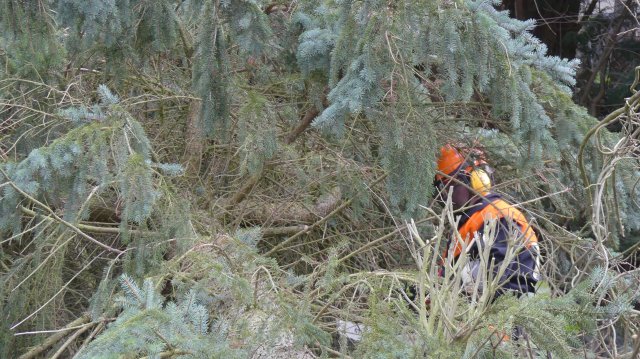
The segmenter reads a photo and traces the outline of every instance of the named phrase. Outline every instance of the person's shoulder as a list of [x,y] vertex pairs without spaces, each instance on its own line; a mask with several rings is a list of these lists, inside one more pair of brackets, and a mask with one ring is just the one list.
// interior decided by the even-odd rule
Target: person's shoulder
[[487,199],[490,200],[489,206],[486,208],[491,211],[500,213],[500,217],[509,217],[514,219],[527,221],[526,219],[522,211],[521,211],[515,206],[497,194],[496,196],[491,197],[487,196]]
[[508,205],[512,205],[510,203],[505,200],[504,199],[500,194],[498,194],[490,192],[490,193],[486,195],[483,199],[483,207],[485,207],[491,204],[496,204],[494,203],[500,202],[504,203]]
[[504,199],[501,195],[497,194],[490,193],[483,199],[482,210],[497,214],[499,214],[499,217],[505,217],[514,216],[515,212],[520,213],[520,211],[512,204],[508,201]]

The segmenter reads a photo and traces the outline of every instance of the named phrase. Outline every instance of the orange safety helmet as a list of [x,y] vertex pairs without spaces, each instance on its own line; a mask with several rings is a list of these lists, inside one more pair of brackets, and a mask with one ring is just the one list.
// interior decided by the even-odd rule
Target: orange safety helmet
[[[451,175],[460,168],[461,165],[465,163],[465,158],[461,155],[459,151],[452,146],[448,144],[441,148],[441,154],[437,162],[437,170],[447,175]],[[438,173],[436,175],[436,180],[440,181],[444,179],[444,176]]]

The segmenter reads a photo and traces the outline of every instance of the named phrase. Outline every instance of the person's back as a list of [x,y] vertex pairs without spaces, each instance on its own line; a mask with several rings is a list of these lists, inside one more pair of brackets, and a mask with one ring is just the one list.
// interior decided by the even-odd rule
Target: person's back
[[[500,288],[497,294],[501,294],[505,291],[516,291],[519,295],[525,293],[535,293],[535,285],[538,281],[537,268],[537,237],[522,213],[505,201],[499,195],[489,193],[473,206],[461,214],[458,230],[461,239],[465,240],[469,248],[467,252],[472,267],[478,270],[480,251],[483,247],[483,238],[485,238],[485,226],[491,221],[495,221],[495,228],[490,235],[492,243],[488,243],[489,247],[489,258],[494,261],[493,275],[497,275],[501,265],[508,257],[509,262],[503,270],[500,280]],[[454,257],[460,255],[462,244],[452,241]],[[471,243],[476,238],[475,242]]]

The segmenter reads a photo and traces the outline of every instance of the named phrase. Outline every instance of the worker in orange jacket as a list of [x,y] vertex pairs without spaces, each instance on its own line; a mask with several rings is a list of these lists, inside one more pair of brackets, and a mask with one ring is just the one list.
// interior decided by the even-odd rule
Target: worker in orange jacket
[[491,180],[489,175],[477,161],[471,162],[461,154],[459,150],[450,145],[443,146],[437,164],[438,173],[435,178],[438,200],[443,201],[451,190],[453,210],[459,211],[460,218],[457,230],[461,237],[455,236],[449,241],[444,257],[451,255],[456,259],[462,254],[464,248],[470,257],[468,274],[474,279],[477,274],[480,262],[477,258],[484,242],[483,235],[486,223],[491,220],[497,221],[493,241],[489,250],[490,256],[488,262],[494,261],[494,275],[503,264],[509,248],[516,248],[515,257],[508,263],[500,280],[501,286],[495,296],[498,296],[508,291],[514,291],[519,296],[528,293],[535,293],[535,285],[540,278],[537,270],[539,258],[537,247],[538,238],[523,214],[512,205],[491,191]]

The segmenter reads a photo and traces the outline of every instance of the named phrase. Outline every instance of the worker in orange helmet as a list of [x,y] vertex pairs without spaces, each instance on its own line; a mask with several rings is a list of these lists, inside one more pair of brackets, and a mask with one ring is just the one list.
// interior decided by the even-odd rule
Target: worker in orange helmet
[[[453,255],[455,261],[465,251],[470,257],[468,275],[475,280],[480,264],[478,258],[480,248],[484,248],[483,234],[485,229],[485,224],[492,220],[497,221],[489,251],[490,255],[488,262],[494,261],[494,274],[504,264],[506,268],[500,280],[501,286],[495,296],[499,296],[508,291],[514,292],[519,296],[529,293],[535,293],[535,285],[539,279],[538,271],[539,259],[537,244],[538,239],[532,228],[522,213],[491,190],[491,178],[487,170],[483,168],[483,161],[471,161],[452,145],[446,145],[441,148],[437,166],[438,172],[434,181],[437,191],[436,198],[443,202],[450,190],[453,210],[460,216],[457,230],[460,235],[451,239],[443,256]],[[503,263],[510,249],[516,249],[515,255],[508,264]]]

